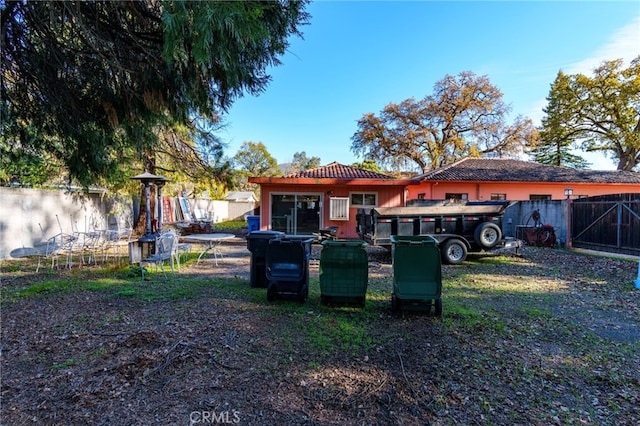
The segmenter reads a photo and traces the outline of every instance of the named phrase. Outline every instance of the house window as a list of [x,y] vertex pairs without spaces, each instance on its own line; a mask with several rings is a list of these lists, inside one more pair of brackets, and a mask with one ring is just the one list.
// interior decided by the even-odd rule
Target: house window
[[349,198],[345,197],[331,197],[329,200],[329,219],[339,221],[345,221],[349,220]]
[[426,194],[424,193],[421,193],[417,194],[417,199],[420,200],[425,200],[426,198]]
[[506,200],[506,194],[498,193],[493,193],[492,192],[490,200],[498,200],[502,201]]
[[351,193],[350,196],[351,205],[361,207],[377,207],[377,193]]
[[552,199],[551,195],[537,194],[530,194],[529,199],[530,200],[532,201],[537,200],[550,200]]
[[450,200],[468,200],[468,194],[466,193],[446,193],[445,195],[445,199]]

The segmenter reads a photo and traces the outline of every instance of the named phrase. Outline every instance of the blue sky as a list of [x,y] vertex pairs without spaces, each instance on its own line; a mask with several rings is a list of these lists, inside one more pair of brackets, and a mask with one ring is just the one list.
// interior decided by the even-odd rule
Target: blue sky
[[[302,27],[303,39],[293,37],[287,54],[281,57],[282,65],[268,69],[272,79],[265,92],[256,97],[247,95],[236,101],[225,117],[226,127],[219,135],[227,144],[227,156],[234,156],[243,142],[262,142],[279,163],[290,162],[295,152],[305,151],[308,157],[320,157],[322,165],[335,161],[346,164],[362,160],[351,152],[351,137],[357,131],[356,121],[368,112],[378,114],[387,104],[432,94],[434,84],[446,76],[466,71],[488,76],[491,83],[503,92],[504,101],[512,107],[512,117],[524,115],[539,123],[549,90],[558,72],[591,74],[591,70],[605,60],[623,58],[627,66],[632,58],[640,54],[640,5],[639,1],[445,1],[334,1],[322,0],[311,3],[307,10],[312,16],[309,25]],[[586,156],[594,169],[615,169],[614,163],[603,156]]]

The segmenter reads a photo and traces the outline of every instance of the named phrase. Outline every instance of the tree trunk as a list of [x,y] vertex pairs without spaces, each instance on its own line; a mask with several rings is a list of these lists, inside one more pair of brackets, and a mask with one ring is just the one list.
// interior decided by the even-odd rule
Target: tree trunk
[[633,154],[625,153],[624,153],[620,155],[617,167],[617,170],[622,171],[633,171],[633,168],[638,164]]

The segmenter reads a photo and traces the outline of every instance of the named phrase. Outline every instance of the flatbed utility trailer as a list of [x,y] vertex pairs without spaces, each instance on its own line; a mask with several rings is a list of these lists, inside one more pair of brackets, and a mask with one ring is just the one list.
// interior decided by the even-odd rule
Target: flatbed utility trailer
[[391,235],[409,236],[428,235],[436,239],[439,243],[443,264],[460,264],[465,260],[469,252],[484,252],[501,248],[520,248],[522,242],[512,237],[503,238],[502,227],[502,217],[506,208],[512,203],[508,201],[436,201],[426,202],[421,206],[416,199],[415,204],[404,207],[384,207],[374,208],[368,213],[361,209],[357,214],[358,232],[361,239],[372,245],[385,247],[390,250],[392,244]]

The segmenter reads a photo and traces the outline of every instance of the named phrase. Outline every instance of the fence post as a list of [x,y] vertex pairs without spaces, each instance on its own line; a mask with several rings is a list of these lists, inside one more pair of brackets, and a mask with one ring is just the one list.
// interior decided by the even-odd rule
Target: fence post
[[572,243],[571,239],[572,237],[571,233],[572,221],[572,201],[570,197],[571,196],[567,196],[566,203],[567,204],[566,211],[566,240],[565,247],[569,249],[572,248]]

